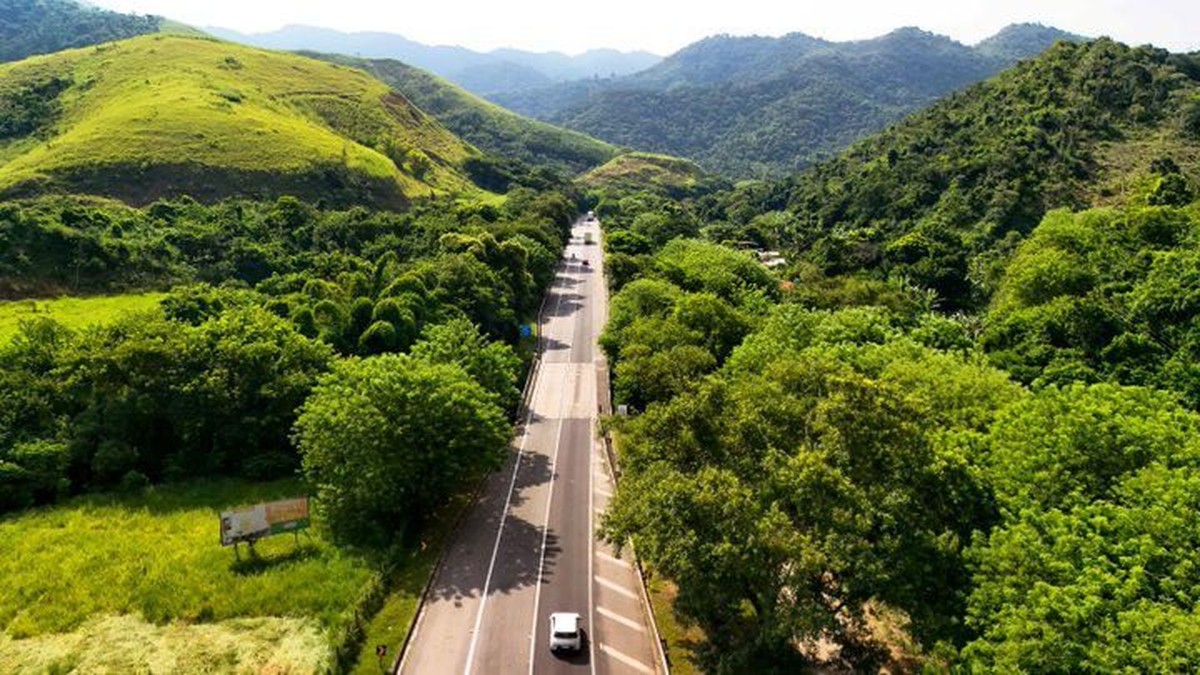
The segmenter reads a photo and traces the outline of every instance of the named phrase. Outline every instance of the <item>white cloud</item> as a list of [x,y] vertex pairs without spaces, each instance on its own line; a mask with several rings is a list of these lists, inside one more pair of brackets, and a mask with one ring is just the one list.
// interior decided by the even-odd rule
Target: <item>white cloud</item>
[[1092,36],[1107,35],[1132,44],[1151,43],[1177,51],[1200,50],[1200,3],[1190,0],[974,0],[744,0],[717,2],[706,0],[607,0],[603,2],[567,2],[563,0],[447,0],[395,2],[352,0],[93,0],[95,4],[122,11],[159,14],[198,26],[218,26],[253,32],[273,30],[288,24],[307,24],[343,30],[394,32],[425,43],[458,44],[481,50],[507,46],[535,50],[556,50],[575,53],[594,47],[645,49],[665,55],[699,38],[718,33],[776,35],[796,31],[837,40],[870,38],[902,26],[915,25],[972,44],[1012,22],[1035,21]]

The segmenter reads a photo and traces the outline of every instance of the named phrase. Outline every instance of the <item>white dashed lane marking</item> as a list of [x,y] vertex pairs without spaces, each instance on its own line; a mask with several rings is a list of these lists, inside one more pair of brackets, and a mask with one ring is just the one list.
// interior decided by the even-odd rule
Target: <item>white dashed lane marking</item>
[[603,607],[597,605],[596,610],[601,616],[621,624],[629,628],[639,632],[645,632],[645,630],[639,622],[629,619]]
[[595,580],[598,584],[625,596],[632,599],[638,599],[638,595],[619,584],[599,576],[595,576]]
[[606,644],[600,644],[599,647],[602,652],[613,658],[642,673],[650,674],[654,673],[652,669],[636,659],[617,650]]

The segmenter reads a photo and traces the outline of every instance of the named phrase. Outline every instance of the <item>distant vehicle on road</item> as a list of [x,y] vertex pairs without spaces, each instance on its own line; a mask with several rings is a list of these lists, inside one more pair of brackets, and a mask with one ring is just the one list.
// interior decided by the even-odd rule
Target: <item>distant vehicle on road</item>
[[579,614],[571,612],[557,612],[550,615],[550,648],[552,652],[564,651],[569,652],[579,652],[583,646],[583,637],[581,623],[582,618]]
[[590,232],[584,232],[584,244],[589,245],[593,243],[593,234]]

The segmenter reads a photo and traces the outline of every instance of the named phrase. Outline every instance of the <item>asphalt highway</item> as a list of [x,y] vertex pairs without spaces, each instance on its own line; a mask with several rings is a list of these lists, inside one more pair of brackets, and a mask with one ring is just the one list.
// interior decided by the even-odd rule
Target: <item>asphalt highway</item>
[[[638,573],[627,552],[623,558],[594,536],[600,517],[615,488],[597,427],[605,366],[596,341],[608,314],[600,245],[583,243],[586,232],[599,242],[599,223],[578,222],[540,320],[543,350],[528,401],[528,413],[513,444],[507,466],[490,477],[455,534],[418,616],[415,630],[398,671],[417,675],[561,673],[662,673],[651,619],[645,610]],[[582,614],[586,640],[580,654],[558,656],[549,652],[549,615],[562,610]]]

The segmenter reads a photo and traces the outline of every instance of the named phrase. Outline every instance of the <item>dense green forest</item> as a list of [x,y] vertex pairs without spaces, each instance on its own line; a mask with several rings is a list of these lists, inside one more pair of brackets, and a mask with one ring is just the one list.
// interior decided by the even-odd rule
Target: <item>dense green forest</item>
[[0,0],[0,62],[15,61],[31,56],[114,41],[159,31],[163,24],[163,18],[123,14],[81,4],[72,0]]
[[994,75],[1018,60],[1039,54],[1057,40],[1080,39],[1065,32],[1036,25],[1011,26],[976,49],[911,27],[871,40],[835,43],[795,33],[778,38],[714,36],[693,44],[643,72],[611,80],[574,82],[491,97],[511,109],[572,128],[623,146],[685,157],[698,161],[707,169],[742,178],[785,174],[831,156],[868,134],[873,133],[947,94]]
[[[505,418],[515,410],[525,347],[519,348],[517,324],[534,313],[552,276],[575,207],[568,194],[520,189],[509,194],[502,207],[442,201],[402,213],[320,209],[289,197],[273,202],[232,201],[206,206],[191,200],[161,201],[142,209],[63,198],[0,207],[0,276],[12,296],[50,287],[77,292],[172,286],[160,309],[76,333],[46,318],[27,321],[0,357],[0,509],[22,508],[84,491],[137,488],[146,484],[206,476],[272,477],[290,475],[303,463],[339,535],[354,541],[419,520],[438,506],[458,482],[499,460],[508,433]],[[397,463],[385,473],[355,474],[353,486],[329,477],[331,453],[360,445],[335,435],[361,433],[362,426],[328,425],[317,421],[350,404],[360,413],[376,404],[390,430],[373,450]],[[422,424],[395,427],[404,400],[431,404],[447,396],[447,415],[460,419],[448,436],[434,438]],[[370,395],[353,383],[377,371],[407,375]],[[443,448],[463,444],[461,453],[426,453],[412,443],[419,438]],[[339,516],[338,503],[353,503],[356,521]],[[387,482],[387,489],[363,481],[370,477]]]
[[1085,45],[1060,44],[1044,56],[944,100],[883,133],[861,142],[838,158],[780,182],[751,184],[710,202],[706,220],[730,223],[767,246],[784,248],[831,275],[866,270],[890,274],[935,291],[942,309],[980,309],[994,293],[1003,261],[1051,208],[1134,201],[1153,205],[1189,202],[1191,181],[1200,162],[1200,67],[1195,58],[1147,47],[1132,48],[1104,39]]
[[[1195,114],[1200,101],[1193,58],[1105,42],[1057,46],[1043,57],[945,101],[826,163],[782,182],[750,183],[683,199],[621,185],[596,186],[589,197],[605,223],[609,281],[615,292],[602,344],[612,363],[614,396],[636,414],[614,420],[625,478],[603,528],[614,543],[630,539],[650,569],[677,583],[674,614],[705,637],[690,653],[705,672],[791,672],[815,664],[858,670],[962,669],[972,672],[1182,672],[1200,666],[1195,630],[1200,421],[1195,251],[1200,240]],[[788,265],[769,272],[747,247],[779,248]]]
[[[674,612],[707,635],[698,660],[707,672],[789,672],[815,662],[821,640],[841,646],[833,665],[857,669],[962,666],[972,671],[1187,671],[1200,662],[1194,639],[1197,544],[1194,522],[1200,466],[1200,421],[1193,341],[1197,314],[1189,309],[1199,205],[1050,214],[1014,257],[994,308],[983,317],[952,317],[933,310],[928,293],[901,282],[849,276],[821,281],[776,279],[748,253],[698,239],[655,240],[638,226],[652,213],[682,220],[681,234],[694,237],[705,228],[648,195],[604,195],[614,295],[603,345],[614,363],[614,395],[643,414],[616,420],[625,479],[604,524],[615,543],[630,537],[649,567],[679,584]],[[912,641],[897,662],[896,627]]]

